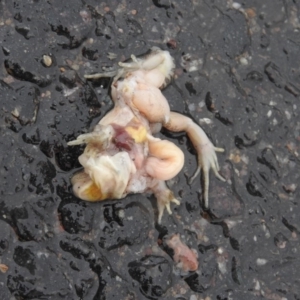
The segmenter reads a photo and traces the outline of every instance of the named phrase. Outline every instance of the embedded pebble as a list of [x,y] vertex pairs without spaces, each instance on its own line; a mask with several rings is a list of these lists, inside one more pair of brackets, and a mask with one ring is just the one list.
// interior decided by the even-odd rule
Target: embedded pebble
[[43,55],[43,59],[42,60],[43,63],[46,67],[50,67],[52,64],[52,58],[48,55]]

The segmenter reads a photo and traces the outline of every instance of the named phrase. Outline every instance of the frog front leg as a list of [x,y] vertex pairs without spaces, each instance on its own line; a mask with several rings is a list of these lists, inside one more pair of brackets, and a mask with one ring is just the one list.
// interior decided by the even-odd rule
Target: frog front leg
[[111,71],[106,71],[99,73],[88,75],[83,75],[87,79],[96,79],[109,77],[108,78],[114,77],[113,83],[117,82],[121,78],[125,78],[128,73],[134,72],[140,70],[152,70],[158,68],[158,67],[163,68],[163,73],[166,72],[165,76],[169,75],[170,71],[174,68],[173,60],[168,51],[163,51],[159,48],[153,47],[150,52],[151,53],[141,58],[137,58],[133,53],[131,56],[131,61],[127,62],[118,62],[119,68]]
[[100,148],[105,147],[109,143],[113,136],[114,131],[112,126],[109,125],[105,126],[98,124],[97,126],[96,124],[94,131],[89,133],[82,134],[77,137],[76,140],[70,141],[67,144],[70,146],[85,144],[92,143],[97,144]]
[[139,70],[151,70],[156,68],[161,65],[164,61],[165,59],[163,51],[159,51],[159,52],[152,54],[148,55],[148,57],[138,58],[136,56],[132,54],[131,57],[131,61],[129,62],[120,62],[118,63],[120,67],[124,69],[128,72],[133,72]]
[[156,47],[153,47],[150,53],[141,58],[138,58],[131,54],[131,62],[119,62],[119,65],[122,69],[124,75],[138,71],[143,71],[145,75],[143,75],[145,82],[156,87],[161,89],[167,86],[171,79],[175,67],[173,59],[168,51],[164,51]]
[[217,157],[216,152],[224,152],[224,149],[215,147],[214,146],[200,126],[195,123],[189,118],[185,116],[175,112],[171,112],[169,122],[163,125],[167,129],[171,131],[176,132],[185,131],[188,135],[191,141],[197,152],[198,160],[198,167],[193,175],[190,179],[190,183],[192,182],[202,169],[204,177],[204,205],[207,209],[208,205],[209,178],[209,173],[210,167],[214,172],[216,177],[222,181],[226,181],[219,173],[219,166]]

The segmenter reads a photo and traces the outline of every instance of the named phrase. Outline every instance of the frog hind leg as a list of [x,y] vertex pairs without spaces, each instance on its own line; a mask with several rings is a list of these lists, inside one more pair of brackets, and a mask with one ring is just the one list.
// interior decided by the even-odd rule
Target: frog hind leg
[[180,148],[179,148],[173,143],[169,141],[165,140],[158,139],[148,135],[149,156],[146,160],[145,165],[145,169],[148,174],[153,178],[157,178],[159,180],[169,180],[176,176],[181,170],[184,164],[184,155]]
[[190,178],[189,183],[193,183],[192,182],[200,172],[202,168],[204,179],[204,207],[208,208],[209,202],[208,198],[209,184],[209,170],[212,169],[216,177],[222,181],[226,181],[219,173],[219,166],[217,157],[216,152],[224,152],[223,148],[214,147],[214,146],[200,126],[195,123],[189,118],[181,114],[175,112],[171,112],[169,122],[162,125],[169,130],[175,132],[185,131],[189,137],[192,143],[196,150],[198,159],[198,166],[194,175]]

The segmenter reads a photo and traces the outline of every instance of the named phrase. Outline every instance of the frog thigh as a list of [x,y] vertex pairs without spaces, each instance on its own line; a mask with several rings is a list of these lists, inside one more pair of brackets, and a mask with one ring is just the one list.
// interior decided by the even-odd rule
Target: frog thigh
[[179,148],[173,143],[169,141],[156,138],[152,137],[151,139],[150,136],[148,142],[149,152],[149,156],[146,161],[145,168],[146,172],[152,177],[161,180],[168,180],[176,176],[181,170],[184,164],[184,155],[180,148]]
[[144,84],[139,84],[137,89],[134,94],[132,99],[132,103],[136,109],[144,115],[150,123],[164,123],[168,122],[169,118],[170,110],[169,103],[158,88]]

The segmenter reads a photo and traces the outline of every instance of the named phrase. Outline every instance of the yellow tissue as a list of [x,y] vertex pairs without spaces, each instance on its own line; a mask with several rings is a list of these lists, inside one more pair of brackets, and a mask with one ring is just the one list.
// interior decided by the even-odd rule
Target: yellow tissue
[[129,126],[125,128],[126,132],[134,139],[136,143],[142,143],[146,141],[147,137],[147,131],[145,127],[143,126],[137,126],[139,127],[133,126]]

